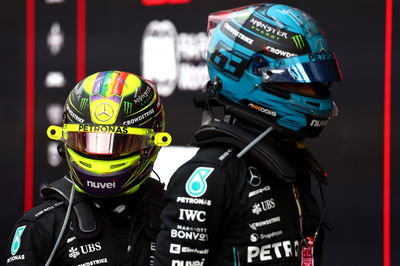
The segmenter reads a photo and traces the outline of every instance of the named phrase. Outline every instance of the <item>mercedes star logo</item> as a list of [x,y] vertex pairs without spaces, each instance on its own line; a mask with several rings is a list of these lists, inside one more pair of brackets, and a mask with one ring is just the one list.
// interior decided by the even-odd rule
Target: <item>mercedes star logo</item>
[[97,119],[103,122],[107,121],[111,119],[114,113],[114,111],[111,105],[106,103],[101,103],[97,105],[95,109],[95,115]]

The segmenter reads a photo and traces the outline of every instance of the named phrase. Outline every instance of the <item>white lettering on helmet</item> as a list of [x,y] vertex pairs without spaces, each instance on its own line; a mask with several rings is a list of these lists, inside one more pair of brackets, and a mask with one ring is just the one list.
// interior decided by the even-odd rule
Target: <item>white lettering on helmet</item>
[[266,31],[266,32],[274,34],[280,37],[285,37],[283,38],[287,39],[287,32],[281,31],[280,29],[272,27],[272,26],[265,22],[260,21],[254,18],[251,18],[250,23],[251,23],[258,28],[260,28]]
[[116,186],[115,182],[105,182],[107,183],[101,182],[96,182],[87,180],[87,186],[93,188],[110,189],[116,188]]
[[230,24],[226,23],[224,24],[224,28],[234,35],[236,37],[237,37],[242,40],[251,45],[253,45],[252,44],[254,40],[243,34],[234,28],[230,25]]
[[131,119],[127,121],[125,121],[124,120],[123,125],[128,125],[135,124],[135,123],[140,121],[148,117],[155,112],[153,108],[151,109],[145,113],[143,113],[143,114]]
[[267,45],[266,50],[274,54],[279,55],[285,57],[293,57],[298,55],[296,54],[285,51],[281,50],[280,49],[269,46],[268,47]]
[[310,124],[310,126],[315,127],[325,127],[327,124],[329,120],[321,120],[313,119]]

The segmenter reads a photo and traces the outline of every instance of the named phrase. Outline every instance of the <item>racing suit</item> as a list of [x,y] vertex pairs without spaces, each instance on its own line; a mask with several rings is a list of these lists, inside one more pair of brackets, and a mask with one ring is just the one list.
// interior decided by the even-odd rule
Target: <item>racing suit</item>
[[192,265],[200,266],[257,265],[300,265],[302,241],[306,236],[314,236],[319,232],[312,249],[315,266],[320,264],[322,239],[321,216],[317,202],[311,193],[311,181],[308,166],[303,160],[305,150],[289,145],[285,148],[284,155],[293,159],[290,164],[298,164],[295,181],[290,184],[279,180],[263,162],[250,156],[237,158],[238,149],[229,145],[214,145],[202,146],[195,156],[179,168],[171,178],[165,197],[161,229],[157,243],[155,266],[185,266]]
[[[77,192],[73,204],[73,209],[66,228],[51,265],[78,265],[82,266],[97,265],[153,265],[155,246],[160,223],[161,201],[163,194],[163,185],[153,179],[148,179],[137,192],[132,195],[103,200],[90,197]],[[12,234],[7,258],[7,265],[45,265],[58,236],[66,214],[68,202],[65,198],[60,197],[60,188],[56,185],[52,187],[47,187],[43,203],[29,210],[16,224]],[[55,182],[66,184],[66,177]],[[70,185],[68,191],[67,196],[71,188]],[[96,228],[92,230],[85,229]]]

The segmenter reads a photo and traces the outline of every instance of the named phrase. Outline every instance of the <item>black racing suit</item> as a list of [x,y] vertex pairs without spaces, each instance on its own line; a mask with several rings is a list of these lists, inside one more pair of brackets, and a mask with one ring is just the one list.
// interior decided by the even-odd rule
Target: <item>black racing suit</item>
[[[159,217],[161,210],[161,198],[163,194],[163,185],[154,179],[150,179],[133,195],[103,200],[89,197],[77,192],[78,196],[74,202],[74,209],[79,203],[84,204],[83,215],[84,217],[92,209],[96,223],[96,229],[90,233],[81,231],[79,223],[90,223],[93,221],[81,217],[77,219],[77,209],[72,212],[67,226],[51,265],[77,265],[81,266],[100,265],[153,265],[155,246],[160,223]],[[51,193],[45,197],[44,202],[28,211],[16,224],[12,234],[7,256],[7,265],[45,265],[58,236],[65,217],[68,203],[66,200],[61,200],[57,193]]]
[[[300,167],[296,176],[296,182],[292,185],[277,179],[260,163],[248,157],[236,158],[236,154],[241,151],[231,147],[210,145],[210,147],[202,147],[192,159],[178,169],[171,179],[165,197],[164,208],[161,216],[162,224],[157,243],[155,266],[185,266],[274,265],[300,265],[299,245],[304,236],[314,236],[319,227],[321,218],[317,202],[311,194],[311,180],[307,171],[302,172]],[[314,254],[315,265],[319,265],[321,256],[322,230],[315,242]],[[298,157],[302,151],[295,148],[287,156]],[[303,218],[299,219],[299,211],[295,197],[300,194],[299,201]]]

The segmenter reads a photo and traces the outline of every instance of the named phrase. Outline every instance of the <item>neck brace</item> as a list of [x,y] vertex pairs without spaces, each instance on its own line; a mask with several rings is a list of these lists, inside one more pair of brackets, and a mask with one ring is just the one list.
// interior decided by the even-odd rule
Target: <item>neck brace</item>
[[[312,155],[305,147],[300,149],[296,148],[287,149],[276,140],[267,136],[251,148],[244,156],[267,168],[274,176],[283,182],[290,184],[295,183],[299,172],[307,172],[315,177],[321,184],[327,184],[327,174]],[[245,147],[258,136],[240,127],[220,121],[212,120],[200,128],[195,134],[193,144],[197,146],[221,145],[227,145],[241,150]],[[296,157],[297,153],[301,153],[301,158]]]

